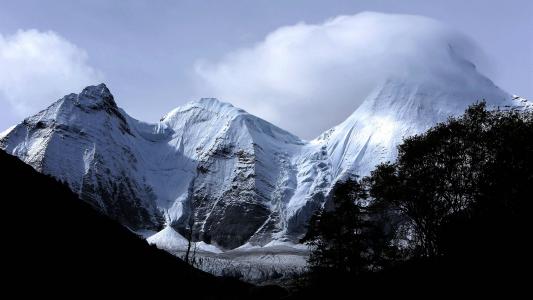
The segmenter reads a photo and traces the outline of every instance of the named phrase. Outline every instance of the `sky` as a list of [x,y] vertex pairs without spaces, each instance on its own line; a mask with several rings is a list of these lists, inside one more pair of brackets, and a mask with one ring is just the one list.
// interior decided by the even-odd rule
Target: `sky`
[[[202,1],[108,1],[100,0],[82,1],[54,0],[48,1],[0,0],[0,131],[19,122],[25,117],[45,108],[63,95],[79,91],[86,85],[106,82],[118,104],[134,117],[144,121],[155,122],[168,111],[191,100],[203,97],[216,97],[239,106],[304,138],[311,138],[345,119],[360,103],[377,70],[399,59],[408,62],[432,52],[444,43],[452,43],[478,66],[479,70],[507,92],[533,99],[533,17],[533,1],[526,0],[488,1],[414,1],[373,0],[369,1],[302,1],[224,0]],[[424,16],[420,17],[361,13],[366,11]],[[386,49],[387,59],[374,60],[383,53]],[[385,49],[364,45],[391,45]],[[399,50],[412,49],[406,56]],[[393,47],[400,42],[404,47]]]

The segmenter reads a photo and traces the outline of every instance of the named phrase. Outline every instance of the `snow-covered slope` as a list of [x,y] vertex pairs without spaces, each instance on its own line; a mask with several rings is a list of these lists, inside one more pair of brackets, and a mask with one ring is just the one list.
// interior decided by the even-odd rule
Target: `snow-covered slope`
[[149,241],[168,248],[182,247],[187,224],[193,224],[194,239],[203,243],[205,249],[233,249],[243,245],[264,246],[272,242],[297,242],[305,232],[306,224],[311,215],[324,204],[333,185],[345,176],[368,174],[376,164],[396,158],[396,147],[404,137],[421,132],[452,115],[461,114],[470,103],[483,99],[493,106],[513,106],[525,100],[511,97],[477,72],[471,64],[463,64],[460,77],[450,74],[433,74],[425,78],[390,78],[378,85],[348,119],[311,141],[305,141],[267,122],[229,104],[211,98],[193,101],[170,112],[154,125],[136,120],[117,107],[106,85],[86,87],[79,95],[71,94],[57,101],[48,108],[2,134],[0,138],[0,148],[19,157],[38,170],[65,181],[84,199],[135,231],[162,231],[151,237]]

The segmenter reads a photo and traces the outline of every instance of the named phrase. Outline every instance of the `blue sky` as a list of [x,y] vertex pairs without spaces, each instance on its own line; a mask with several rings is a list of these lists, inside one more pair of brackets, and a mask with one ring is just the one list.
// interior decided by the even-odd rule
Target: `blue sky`
[[[198,73],[198,64],[202,62],[216,63],[241,49],[252,48],[281,26],[292,26],[301,22],[308,24],[321,24],[340,15],[352,15],[364,11],[421,15],[440,21],[470,37],[484,53],[479,59],[479,69],[506,91],[533,99],[533,1],[375,1],[260,1],[197,1],[74,1],[62,0],[50,1],[0,0],[0,45],[9,50],[4,53],[9,59],[0,60],[0,129],[5,128],[18,122],[26,115],[44,108],[61,95],[73,92],[86,83],[102,81],[107,83],[121,107],[133,116],[146,121],[154,121],[173,108],[195,98],[215,96]],[[331,115],[323,127],[302,135],[312,134],[333,122],[341,122],[345,115]],[[32,55],[33,43],[37,38],[41,57],[27,58],[23,55]],[[31,68],[42,63],[41,74]],[[18,51],[20,45],[26,45],[23,51]]]

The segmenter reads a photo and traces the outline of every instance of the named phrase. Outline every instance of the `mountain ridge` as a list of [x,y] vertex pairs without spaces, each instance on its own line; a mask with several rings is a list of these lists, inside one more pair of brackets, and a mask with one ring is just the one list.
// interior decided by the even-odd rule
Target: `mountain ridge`
[[424,81],[412,82],[407,78],[390,79],[377,86],[348,119],[311,141],[306,141],[239,108],[213,98],[203,98],[173,109],[158,122],[151,124],[136,120],[117,106],[113,96],[104,84],[87,87],[79,94],[70,94],[57,101],[48,108],[25,120],[0,138],[0,148],[19,157],[39,171],[67,182],[82,198],[133,230],[157,232],[168,226],[185,236],[189,223],[193,223],[193,238],[223,249],[232,249],[247,244],[260,247],[274,241],[297,243],[306,230],[306,224],[311,215],[324,204],[333,185],[347,176],[367,175],[377,163],[394,159],[397,144],[406,136],[419,133],[452,115],[461,113],[477,97],[484,98],[492,106],[515,105],[510,96],[474,70],[471,86],[452,81],[446,87],[442,82]]

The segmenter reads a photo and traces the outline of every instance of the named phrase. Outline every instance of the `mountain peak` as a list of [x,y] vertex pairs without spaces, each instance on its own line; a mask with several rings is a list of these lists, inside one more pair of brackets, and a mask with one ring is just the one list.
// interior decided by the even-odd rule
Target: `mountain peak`
[[111,106],[117,108],[114,98],[107,86],[103,83],[96,85],[88,86],[84,88],[77,98],[77,99],[80,104],[90,106],[90,107],[104,105],[106,104]]
[[201,98],[196,100],[190,101],[193,103],[197,103],[206,105],[219,104],[224,104],[233,106],[230,103],[224,102],[218,99],[218,98],[207,97],[203,97]]
[[216,98],[201,98],[189,102],[172,110],[163,117],[162,117],[160,121],[170,121],[174,119],[176,115],[197,108],[213,113],[225,115],[236,116],[242,114],[247,114],[244,110],[236,107],[229,103],[221,101]]
[[187,107],[191,107],[191,106],[204,108],[211,111],[217,111],[227,109],[232,110],[236,110],[244,112],[243,110],[238,108],[227,102],[222,101],[216,98],[202,98],[188,102],[185,106]]

